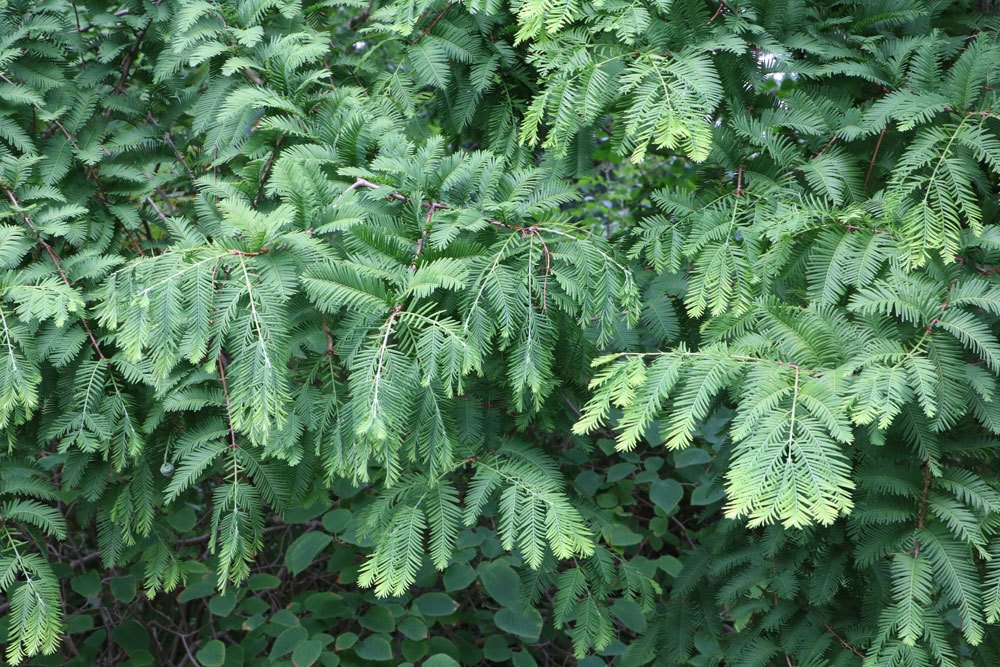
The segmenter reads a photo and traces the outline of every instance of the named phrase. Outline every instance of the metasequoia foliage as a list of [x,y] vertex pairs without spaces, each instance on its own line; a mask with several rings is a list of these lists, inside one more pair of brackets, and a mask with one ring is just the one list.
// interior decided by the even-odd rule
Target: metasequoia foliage
[[0,590],[7,663],[253,664],[482,663],[959,667],[1000,665],[1000,294],[997,186],[1000,178],[1000,23],[989,2],[746,0],[463,0],[128,0],[114,6],[94,1],[10,0],[0,6]]

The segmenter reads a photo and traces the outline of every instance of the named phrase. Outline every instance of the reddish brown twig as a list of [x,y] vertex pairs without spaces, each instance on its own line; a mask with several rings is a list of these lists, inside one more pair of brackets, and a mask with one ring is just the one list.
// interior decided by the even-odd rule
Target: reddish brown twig
[[[113,94],[119,94],[124,90],[124,86],[127,80],[140,46],[146,34],[149,24],[147,23],[139,32],[135,41],[123,60],[120,77],[113,91]],[[110,108],[106,111],[106,115],[110,113]]]
[[828,632],[829,632],[839,641],[843,648],[849,649],[852,653],[861,658],[865,658],[865,655],[838,634],[828,622],[825,626]]
[[220,379],[223,390],[230,442],[229,448],[233,450],[239,449],[236,440],[236,436],[232,421],[231,410],[231,404],[226,375],[226,363],[221,351],[217,357],[217,363],[220,373]]
[[444,206],[432,201],[428,207],[425,223],[421,236],[417,243],[415,253],[410,268],[411,272],[415,272],[417,262],[422,252],[427,240],[432,223],[432,219],[433,213],[438,209]]
[[248,67],[243,69],[243,73],[246,78],[254,84],[260,87],[264,87],[265,83],[261,77],[258,74]]
[[718,7],[710,18],[707,23],[710,24],[719,17],[724,9],[728,10],[731,14],[733,11],[724,0],[720,0]]
[[354,29],[366,21],[370,17],[374,4],[374,0],[369,0],[367,7],[357,15],[351,18],[348,22],[348,26],[350,29]]
[[[359,188],[374,189],[384,188],[389,186],[375,183],[363,178],[359,177],[350,185],[345,189],[341,196],[346,192],[355,190]],[[409,198],[402,194],[397,192],[392,192],[386,197],[399,201],[408,202]],[[444,209],[448,207],[440,203],[432,202],[423,204],[425,206],[433,206],[438,209]]]
[[284,134],[280,134],[276,140],[273,148],[264,166],[259,178],[258,189],[253,201],[253,208],[257,207],[264,191],[265,184],[271,172],[275,160],[279,152],[284,139]]
[[871,159],[869,163],[869,167],[867,171],[864,183],[864,189],[867,190],[869,182],[873,169],[875,161],[879,152],[882,141],[887,131],[887,127],[884,127],[881,132],[878,139]]
[[540,232],[539,226],[532,225],[531,226],[518,228],[524,237],[531,235],[538,238],[543,249],[543,255],[545,259],[545,270],[543,274],[542,299],[542,308],[543,312],[547,312],[547,284],[549,276],[551,272],[551,253],[545,241]]
[[825,153],[837,140],[838,138],[836,134],[834,134],[827,143],[819,152],[814,155],[814,158],[819,157]]

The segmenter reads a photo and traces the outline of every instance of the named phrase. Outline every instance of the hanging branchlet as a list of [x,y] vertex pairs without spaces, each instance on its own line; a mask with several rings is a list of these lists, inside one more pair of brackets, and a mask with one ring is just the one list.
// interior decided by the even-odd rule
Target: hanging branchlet
[[873,0],[845,3],[709,0],[483,3],[198,1],[136,3],[106,11],[96,3],[8,1],[0,9],[0,602],[6,665],[52,660],[73,664],[369,663],[582,662],[611,656],[621,665],[836,665],[840,667],[995,667],[1000,617],[1000,480],[993,464],[1000,439],[1000,236],[993,204],[1000,179],[999,26],[964,3]]

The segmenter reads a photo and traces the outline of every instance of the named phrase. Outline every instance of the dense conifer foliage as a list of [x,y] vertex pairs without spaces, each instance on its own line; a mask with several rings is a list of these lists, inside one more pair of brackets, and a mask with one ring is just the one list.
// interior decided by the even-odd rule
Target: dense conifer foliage
[[1000,206],[1000,20],[989,2],[949,0],[124,0],[0,0],[0,636],[7,664],[134,665],[588,664],[762,667],[994,667],[1000,664]]

